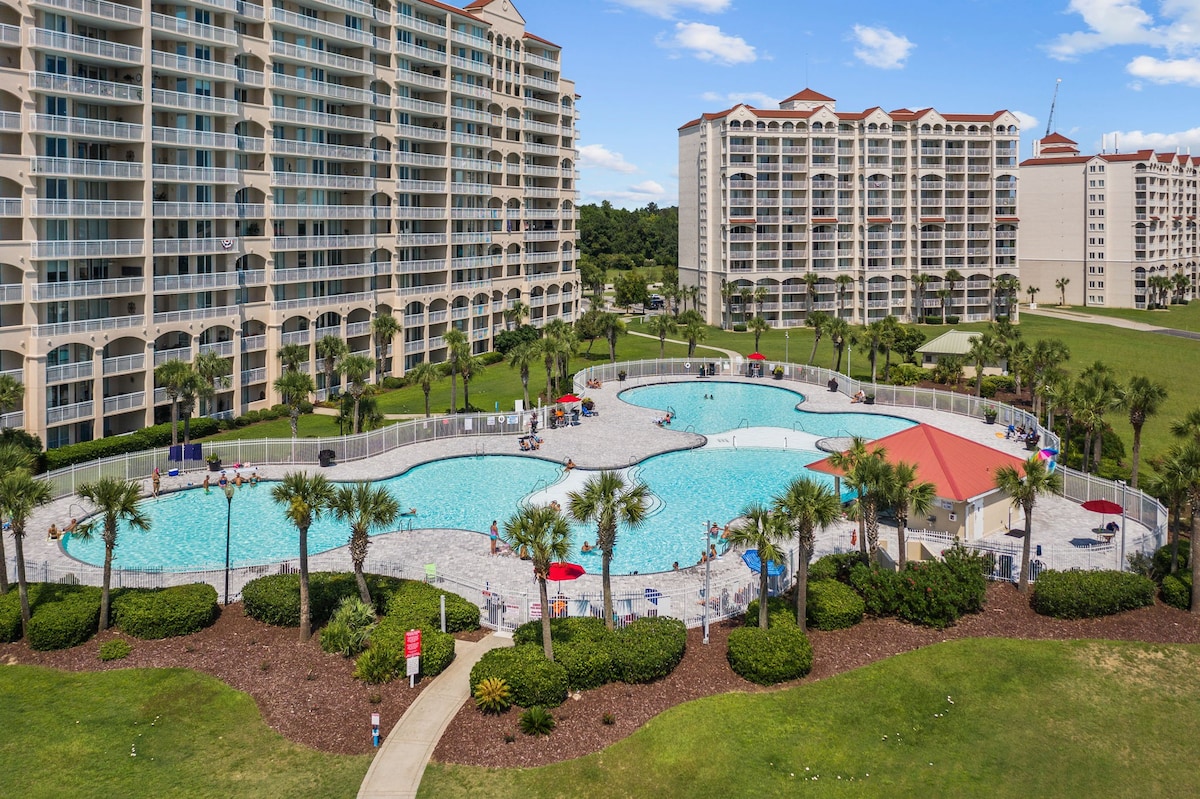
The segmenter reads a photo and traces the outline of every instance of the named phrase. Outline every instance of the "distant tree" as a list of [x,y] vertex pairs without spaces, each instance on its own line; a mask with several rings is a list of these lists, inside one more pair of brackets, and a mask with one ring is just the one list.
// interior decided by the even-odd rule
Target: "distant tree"
[[681,333],[688,342],[688,358],[694,357],[697,343],[706,340],[708,327],[698,311],[690,309],[679,315],[679,328]]
[[[311,622],[308,557],[308,532],[313,522],[320,519],[321,515],[331,507],[334,499],[334,488],[323,475],[310,476],[302,472],[285,473],[283,480],[273,486],[271,492],[272,499],[276,504],[284,506],[284,515],[297,529],[299,536],[300,627],[300,640],[305,643],[311,636]],[[359,355],[370,363],[370,358]]]
[[1045,495],[1062,493],[1062,477],[1058,471],[1049,471],[1046,461],[1036,454],[1025,461],[1021,471],[1010,465],[998,467],[993,475],[996,487],[1008,494],[1013,506],[1022,510],[1024,514],[1024,530],[1021,567],[1018,588],[1021,593],[1028,593],[1030,580],[1029,569],[1031,553],[1032,515],[1038,498]]
[[665,358],[665,341],[668,335],[674,332],[677,326],[674,318],[664,313],[650,318],[646,326],[647,331],[658,338],[660,343],[660,350],[659,359]]
[[818,345],[823,335],[828,329],[829,323],[831,319],[828,314],[820,311],[816,311],[808,313],[805,320],[806,326],[812,328],[814,333],[813,345],[807,365],[813,365]]
[[753,351],[758,352],[761,338],[763,334],[771,330],[771,325],[760,315],[754,317],[747,322],[747,328],[754,336],[755,342]]
[[535,579],[538,583],[541,608],[543,647],[547,659],[553,661],[554,657],[550,625],[549,600],[547,585],[549,567],[552,563],[565,561],[569,555],[570,529],[569,523],[562,513],[550,505],[538,506],[525,505],[504,523],[504,539],[513,552],[526,554],[532,562]]
[[372,319],[370,325],[375,345],[375,384],[381,383],[385,372],[390,372],[387,351],[395,337],[401,329],[401,325],[390,312],[383,312]]
[[532,366],[537,363],[540,357],[535,343],[531,342],[522,344],[510,352],[508,357],[510,367],[518,369],[523,389],[524,407],[530,407],[529,388],[529,382]]
[[775,513],[763,505],[751,504],[742,511],[741,520],[731,528],[727,541],[731,547],[754,549],[758,555],[760,564],[759,577],[760,581],[758,626],[764,630],[768,628],[768,587],[769,565],[772,561],[781,564],[785,562],[785,555],[780,544],[788,538],[790,533],[785,514]]
[[469,346],[466,336],[461,330],[451,327],[444,333],[443,337],[446,347],[446,356],[444,367],[451,380],[451,401],[450,414],[457,414],[457,382],[459,365],[463,351]]
[[347,383],[347,391],[353,399],[354,405],[352,432],[357,433],[362,432],[361,415],[361,409],[362,399],[367,389],[367,383],[374,365],[372,359],[365,355],[359,354],[350,354],[343,359],[342,367]]
[[439,381],[444,374],[438,366],[427,361],[423,361],[410,368],[406,375],[411,384],[420,386],[424,395],[425,411],[426,418],[430,418],[430,396],[433,383]]
[[1139,473],[1142,428],[1150,416],[1156,415],[1167,398],[1167,390],[1163,385],[1146,377],[1134,375],[1126,385],[1118,388],[1119,403],[1127,412],[1133,432],[1131,486],[1137,489]]
[[649,300],[649,292],[645,277],[640,272],[629,272],[618,275],[614,283],[615,304],[628,310],[633,304],[643,304]]
[[350,524],[349,549],[356,581],[362,601],[368,604],[372,601],[363,572],[363,567],[370,541],[369,536],[372,529],[385,529],[394,522],[400,513],[399,503],[383,485],[374,486],[368,482],[358,482],[351,485],[345,485],[338,488],[331,501],[330,508],[339,520]]
[[1071,279],[1064,277],[1058,278],[1055,283],[1055,287],[1060,291],[1060,306],[1066,306],[1065,295],[1065,290]]
[[296,371],[284,371],[274,382],[273,387],[281,396],[283,403],[289,407],[289,416],[292,438],[298,437],[298,420],[302,405],[315,390],[315,386],[311,377],[307,373]]
[[348,346],[344,340],[335,335],[326,335],[316,342],[316,352],[323,361],[323,369],[325,376],[325,383],[326,399],[332,399],[334,395],[334,380],[341,370],[341,361],[349,352]]
[[309,359],[309,352],[307,346],[294,343],[290,343],[282,346],[277,352],[277,356],[280,360],[285,370],[292,371],[299,371],[301,364],[306,363]]
[[774,508],[788,528],[796,538],[797,547],[796,592],[796,621],[803,631],[806,627],[806,601],[808,570],[815,545],[815,533],[817,529],[824,530],[841,518],[842,510],[840,499],[829,486],[812,479],[802,477],[794,480],[774,500]]
[[155,383],[163,389],[170,403],[172,432],[172,446],[178,445],[179,400],[193,374],[189,364],[177,359],[170,359],[155,367],[154,371]]

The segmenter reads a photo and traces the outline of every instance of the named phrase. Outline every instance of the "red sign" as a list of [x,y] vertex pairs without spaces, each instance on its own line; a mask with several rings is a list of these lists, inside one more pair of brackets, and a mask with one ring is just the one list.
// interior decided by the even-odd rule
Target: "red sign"
[[421,653],[421,631],[418,629],[414,630],[410,630],[405,633],[405,658],[418,657]]

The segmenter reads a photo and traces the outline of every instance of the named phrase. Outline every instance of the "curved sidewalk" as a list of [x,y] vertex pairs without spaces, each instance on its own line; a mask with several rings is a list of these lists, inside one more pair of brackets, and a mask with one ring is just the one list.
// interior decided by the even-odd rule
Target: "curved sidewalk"
[[1147,323],[1116,317],[1103,316],[1074,310],[1054,307],[1048,308],[1039,308],[1033,309],[1025,309],[1022,313],[1027,313],[1077,322],[1103,325],[1137,331],[1154,333],[1196,340],[1200,340],[1200,333],[1174,328],[1152,325]]
[[486,652],[494,648],[512,645],[512,638],[492,634],[477,642],[456,641],[455,648],[456,657],[449,667],[426,687],[388,734],[372,762],[357,795],[359,799],[415,799],[426,766],[443,732],[470,695],[469,675],[472,668]]

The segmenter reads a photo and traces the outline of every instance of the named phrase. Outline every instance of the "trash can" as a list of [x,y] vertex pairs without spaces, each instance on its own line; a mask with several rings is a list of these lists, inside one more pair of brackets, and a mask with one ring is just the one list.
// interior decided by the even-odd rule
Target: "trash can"
[[321,467],[328,467],[332,465],[334,457],[334,451],[327,449],[326,450],[322,450],[318,453],[319,463]]

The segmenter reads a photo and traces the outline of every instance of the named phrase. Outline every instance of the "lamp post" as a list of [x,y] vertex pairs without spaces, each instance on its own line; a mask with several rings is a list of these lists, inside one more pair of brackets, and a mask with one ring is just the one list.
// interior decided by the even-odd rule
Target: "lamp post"
[[785,330],[785,363],[789,363],[788,351],[790,336],[790,332]]
[[226,537],[225,560],[224,589],[224,605],[228,607],[229,601],[229,583],[230,561],[231,527],[231,517],[232,501],[235,489],[232,483],[227,483],[224,488],[224,492],[227,500],[227,514]]
[[1117,570],[1122,572],[1125,568],[1126,560],[1126,529],[1128,521],[1127,502],[1127,491],[1128,487],[1125,481],[1121,479],[1122,497],[1122,519],[1120,532],[1121,536],[1120,551],[1120,559],[1117,565]]
[[709,612],[710,590],[710,571],[711,559],[708,555],[710,538],[711,522],[706,520],[704,531],[703,547],[705,571],[705,580],[703,612],[703,644],[707,645],[709,642]]

